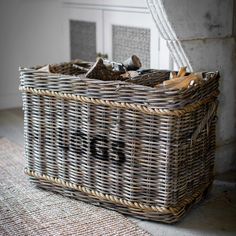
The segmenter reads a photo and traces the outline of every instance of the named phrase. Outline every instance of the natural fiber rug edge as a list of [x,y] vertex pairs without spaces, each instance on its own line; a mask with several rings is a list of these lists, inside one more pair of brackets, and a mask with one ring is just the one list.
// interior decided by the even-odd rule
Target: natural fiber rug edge
[[91,205],[53,193],[35,188],[28,180],[27,176],[24,175],[23,171],[24,167],[23,148],[18,145],[13,143],[5,138],[0,138],[0,235],[15,235],[19,236],[28,235],[94,235],[125,235],[134,236],[151,235],[126,217],[116,212]]

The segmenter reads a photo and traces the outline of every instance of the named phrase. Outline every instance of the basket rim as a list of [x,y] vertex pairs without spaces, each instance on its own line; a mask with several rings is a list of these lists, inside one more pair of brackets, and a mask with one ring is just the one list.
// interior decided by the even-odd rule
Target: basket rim
[[[163,86],[158,88],[145,85],[136,84],[131,82],[124,81],[118,80],[108,80],[108,81],[97,79],[86,78],[84,73],[83,73],[79,75],[70,75],[58,73],[53,73],[44,71],[40,71],[33,67],[30,68],[26,67],[19,67],[19,72],[33,73],[39,75],[48,75],[48,76],[53,78],[53,77],[57,78],[60,77],[61,79],[64,78],[76,79],[80,81],[84,81],[86,83],[88,80],[92,85],[92,83],[97,84],[99,83],[105,85],[113,85],[117,86],[117,90],[121,89],[122,88],[127,88],[131,87],[137,89],[144,89],[144,88],[150,91],[153,91],[166,93],[177,94],[175,95],[181,94],[192,91],[197,90],[203,86],[200,84],[198,84],[189,88],[178,89],[168,88]],[[211,75],[211,76],[208,80],[203,83],[206,84],[212,81],[212,80],[219,79],[220,75],[219,71],[213,71],[205,72],[207,71],[204,71],[195,73],[202,73],[205,75],[204,79]],[[172,70],[166,70],[158,69],[158,72],[172,72]],[[70,64],[70,62],[67,63]]]
[[46,90],[32,88],[23,86],[20,86],[19,89],[22,92],[30,93],[34,95],[38,95],[55,97],[61,99],[75,100],[84,103],[88,103],[96,105],[104,105],[113,108],[118,108],[129,109],[147,114],[158,115],[165,115],[181,117],[187,113],[192,112],[200,108],[200,107],[216,100],[217,96],[219,95],[219,91],[218,90],[214,91],[208,96],[203,99],[191,104],[189,104],[183,107],[178,109],[154,108],[147,105],[135,104],[136,103],[120,102],[114,101],[98,98],[93,98],[86,96],[77,95],[68,93],[56,92],[45,89]]

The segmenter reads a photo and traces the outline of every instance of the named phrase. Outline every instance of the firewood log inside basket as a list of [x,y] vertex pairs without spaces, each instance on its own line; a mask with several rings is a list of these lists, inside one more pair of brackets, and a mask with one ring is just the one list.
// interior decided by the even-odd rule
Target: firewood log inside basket
[[95,63],[79,60],[74,60],[69,63],[56,64],[52,65],[46,65],[42,67],[36,68],[40,71],[62,74],[75,75],[85,74],[87,78],[102,80],[107,81],[112,81],[117,80],[124,81],[135,84],[140,85],[159,88],[170,89],[186,89],[190,87],[198,84],[202,84],[203,80],[203,76],[202,73],[186,73],[186,67],[181,67],[178,72],[173,71],[150,69],[145,69],[141,68],[142,64],[140,60],[137,55],[133,55],[122,63],[110,61],[99,57]]

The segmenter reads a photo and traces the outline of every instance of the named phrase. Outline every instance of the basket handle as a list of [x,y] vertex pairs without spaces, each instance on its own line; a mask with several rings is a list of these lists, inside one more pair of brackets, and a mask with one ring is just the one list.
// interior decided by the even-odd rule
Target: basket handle
[[191,144],[195,141],[202,130],[207,124],[207,132],[209,132],[209,127],[211,123],[212,119],[215,115],[217,110],[218,105],[218,101],[216,99],[215,101],[211,103],[209,108],[206,114],[203,118],[202,120],[196,129],[193,133],[191,137]]

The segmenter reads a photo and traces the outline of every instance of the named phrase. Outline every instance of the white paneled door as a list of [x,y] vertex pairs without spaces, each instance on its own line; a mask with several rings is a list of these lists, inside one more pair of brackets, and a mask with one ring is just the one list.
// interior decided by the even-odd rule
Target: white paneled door
[[65,50],[68,60],[78,58],[91,61],[96,61],[96,53],[107,54],[109,60],[113,60],[121,62],[133,54],[138,55],[141,59],[144,68],[169,69],[173,69],[173,62],[165,41],[161,38],[150,13],[145,10],[139,11],[136,9],[122,7],[122,9],[118,6],[88,5],[86,5],[86,2],[82,4],[64,5],[65,21],[64,28]]

